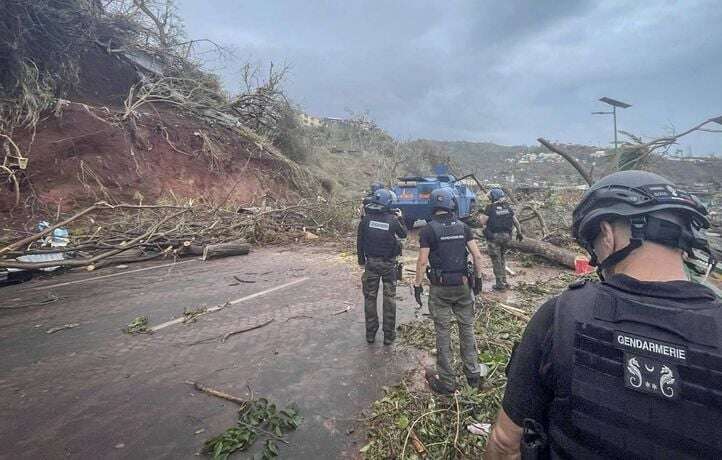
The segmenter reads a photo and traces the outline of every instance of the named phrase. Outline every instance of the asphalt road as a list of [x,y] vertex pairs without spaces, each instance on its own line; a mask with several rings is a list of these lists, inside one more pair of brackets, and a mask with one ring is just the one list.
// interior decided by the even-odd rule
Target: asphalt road
[[[207,261],[191,260],[168,266],[160,262],[65,275],[0,289],[0,305],[25,307],[0,310],[0,458],[196,458],[204,440],[235,424],[237,405],[198,392],[185,382],[194,381],[244,398],[250,389],[256,397],[267,397],[282,405],[295,402],[305,420],[299,429],[288,436],[289,445],[279,445],[284,458],[318,459],[354,457],[363,443],[362,411],[382,395],[382,386],[398,382],[405,370],[417,365],[415,354],[399,347],[380,344],[365,344],[360,279],[353,266],[330,248],[264,248],[246,256]],[[140,315],[148,316],[152,326],[159,327],[153,334],[130,336],[120,330]],[[225,308],[200,317],[190,324],[174,322],[187,310],[228,304]],[[407,288],[399,288],[399,316],[402,321],[413,317],[413,300]],[[269,325],[219,341],[227,333],[272,321]],[[73,323],[79,326],[49,334],[47,329]],[[55,295],[56,301],[40,304]]]

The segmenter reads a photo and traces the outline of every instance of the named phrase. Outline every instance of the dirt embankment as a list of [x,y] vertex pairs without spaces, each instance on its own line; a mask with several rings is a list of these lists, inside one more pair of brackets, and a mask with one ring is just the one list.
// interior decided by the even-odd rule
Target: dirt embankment
[[15,138],[29,159],[28,167],[21,179],[21,206],[13,208],[15,197],[11,186],[0,193],[0,213],[10,213],[14,220],[46,209],[68,211],[94,201],[149,203],[164,199],[176,201],[187,199],[202,200],[212,203],[231,202],[247,204],[258,203],[266,196],[278,199],[293,198],[297,192],[290,188],[279,166],[266,153],[267,148],[224,127],[214,126],[169,109],[159,109],[139,114],[137,122],[119,123],[110,108],[68,102],[61,110],[49,115],[39,124],[34,132],[22,133]]

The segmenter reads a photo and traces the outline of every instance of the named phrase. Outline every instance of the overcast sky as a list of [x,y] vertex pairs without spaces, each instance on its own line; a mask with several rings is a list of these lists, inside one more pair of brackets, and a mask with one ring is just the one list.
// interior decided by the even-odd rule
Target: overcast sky
[[[649,137],[685,129],[711,116],[722,115],[722,8],[718,0],[654,1],[470,1],[380,0],[376,1],[178,0],[179,13],[191,38],[208,38],[233,48],[239,61],[288,63],[292,69],[286,86],[291,98],[306,111],[317,116],[346,116],[346,111],[367,112],[380,125],[400,138],[429,138],[449,140],[489,141],[504,144],[533,144],[539,135],[562,142],[605,145],[613,139],[612,120],[605,116],[592,116],[589,112],[606,108],[596,100],[605,95],[634,105],[619,114],[620,128]],[[691,135],[682,147],[695,153],[722,153],[722,133]],[[229,88],[237,85],[240,78],[239,63],[227,62],[221,72]]]

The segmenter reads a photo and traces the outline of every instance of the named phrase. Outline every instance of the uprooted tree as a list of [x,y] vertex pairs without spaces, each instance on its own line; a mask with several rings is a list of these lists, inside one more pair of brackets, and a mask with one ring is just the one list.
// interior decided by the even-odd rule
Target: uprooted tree
[[[221,126],[258,145],[260,161],[270,162],[274,171],[289,179],[292,186],[300,190],[316,181],[308,172],[286,157],[302,161],[304,147],[294,137],[297,127],[291,106],[284,94],[282,85],[288,69],[271,65],[267,75],[248,65],[243,70],[246,89],[235,97],[223,91],[217,77],[202,70],[200,59],[194,51],[199,42],[208,43],[219,53],[227,52],[220,46],[207,40],[187,40],[172,0],[8,0],[0,19],[0,118],[0,183],[14,193],[16,207],[21,201],[21,192],[33,190],[26,168],[32,168],[31,153],[37,125],[48,113],[60,118],[67,103],[84,84],[84,72],[89,65],[121,65],[130,75],[125,90],[127,97],[113,101],[112,107],[122,105],[123,109],[88,110],[92,116],[126,132],[131,144],[129,155],[135,159],[132,145],[145,144],[137,133],[140,110],[156,110],[156,106],[171,106],[213,126]],[[212,138],[199,130],[203,145],[199,153],[207,158],[213,170],[221,169],[224,156]],[[21,131],[24,143],[16,142]],[[177,150],[164,130],[168,143]]]

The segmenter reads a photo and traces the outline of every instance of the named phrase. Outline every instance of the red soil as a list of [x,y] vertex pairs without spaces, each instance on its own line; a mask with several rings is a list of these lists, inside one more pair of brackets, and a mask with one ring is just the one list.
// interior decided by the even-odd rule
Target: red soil
[[[38,125],[34,138],[30,132],[16,135],[15,140],[30,160],[22,182],[21,208],[14,208],[14,193],[11,187],[0,189],[0,215],[11,216],[13,221],[30,216],[33,211],[44,209],[56,211],[58,205],[66,212],[95,201],[150,203],[163,199],[192,199],[216,204],[228,198],[229,203],[243,204],[258,203],[263,197],[290,198],[293,194],[284,183],[271,177],[273,166],[267,161],[258,160],[258,145],[228,129],[215,127],[167,109],[143,114],[138,121],[136,130],[132,130],[110,123],[107,109],[71,103],[63,111],[61,116],[50,115]],[[203,152],[203,141],[199,132],[208,134],[224,158],[213,172],[207,156]]]

